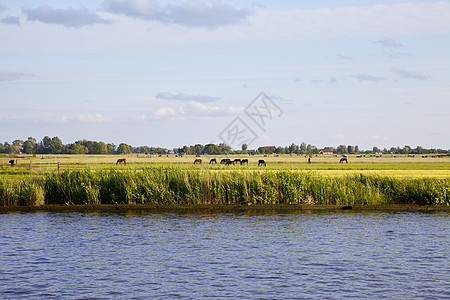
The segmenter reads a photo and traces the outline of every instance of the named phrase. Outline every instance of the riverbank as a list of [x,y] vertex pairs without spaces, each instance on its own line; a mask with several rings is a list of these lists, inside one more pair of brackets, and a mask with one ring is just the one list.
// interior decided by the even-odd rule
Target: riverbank
[[42,213],[46,212],[63,213],[140,213],[157,212],[180,213],[222,213],[259,212],[263,213],[270,212],[317,212],[362,211],[397,212],[437,212],[439,211],[450,212],[450,206],[446,205],[435,205],[431,206],[425,205],[357,205],[353,206],[307,205],[211,205],[129,205],[124,204],[120,205],[53,205],[31,206],[18,206],[0,207],[0,213]]

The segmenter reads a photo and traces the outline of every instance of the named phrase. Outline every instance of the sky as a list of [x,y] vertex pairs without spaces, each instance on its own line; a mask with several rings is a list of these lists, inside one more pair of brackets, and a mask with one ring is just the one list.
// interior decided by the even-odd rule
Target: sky
[[254,1],[198,0],[165,1],[159,0],[0,0],[0,142],[57,136],[66,144],[82,139],[137,146],[145,145],[171,148],[197,144],[226,143],[238,150],[246,142],[249,149],[270,145],[282,146],[304,143],[319,146],[357,145],[362,149],[418,146],[450,150],[450,1],[348,0],[258,0]]

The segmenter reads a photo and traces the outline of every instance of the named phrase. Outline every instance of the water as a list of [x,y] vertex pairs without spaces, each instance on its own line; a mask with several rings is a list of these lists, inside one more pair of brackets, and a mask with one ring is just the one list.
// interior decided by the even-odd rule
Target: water
[[31,299],[203,299],[346,299],[350,298],[363,299],[450,299],[450,293],[450,214],[446,212],[427,213],[415,212],[346,212],[321,212],[171,213],[18,213],[0,214],[0,299],[24,298]]

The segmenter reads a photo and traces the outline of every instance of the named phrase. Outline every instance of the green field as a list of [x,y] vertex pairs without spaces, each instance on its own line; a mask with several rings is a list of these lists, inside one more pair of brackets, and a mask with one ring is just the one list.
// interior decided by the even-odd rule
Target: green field
[[[32,206],[48,204],[71,205],[125,204],[170,205],[334,205],[340,206],[409,204],[426,205],[450,205],[450,158],[394,156],[372,157],[348,157],[349,164],[339,162],[340,156],[312,156],[310,165],[305,156],[229,156],[230,159],[249,159],[249,165],[238,165],[208,164],[211,157],[220,161],[223,157],[166,156],[156,157],[141,155],[118,156],[112,155],[47,155],[40,156],[0,157],[3,163],[0,172],[0,206]],[[117,158],[126,158],[128,164],[115,166]],[[266,161],[266,167],[257,165],[260,158]],[[10,159],[18,160],[15,166],[7,165]],[[195,159],[202,159],[202,164],[193,164]]]
[[[24,155],[14,157],[0,156],[1,169],[0,174],[29,173],[41,173],[47,171],[57,170],[59,162],[59,170],[71,170],[88,168],[93,169],[115,168],[117,158],[126,158],[127,166],[118,166],[119,169],[139,169],[150,167],[176,166],[180,168],[190,169],[233,170],[289,170],[312,171],[320,174],[334,176],[341,176],[357,174],[374,174],[386,176],[415,177],[431,177],[446,178],[450,177],[450,157],[425,157],[420,156],[410,157],[406,155],[386,155],[379,157],[366,155],[366,157],[347,156],[349,163],[339,163],[340,156],[328,156],[320,155],[311,157],[311,164],[308,164],[308,158],[304,156],[298,156],[282,155],[278,156],[270,155],[266,157],[262,156],[239,155],[225,156],[202,156],[202,165],[196,165],[192,164],[197,157],[189,155],[181,157],[168,156],[135,155],[38,155],[34,156]],[[227,166],[219,164],[208,164],[211,158],[216,158],[219,163],[222,158],[238,159],[249,159],[249,165],[235,165]],[[267,167],[258,167],[258,162],[261,158],[267,162]],[[11,159],[17,160],[18,165],[11,167],[8,162]],[[24,170],[32,170],[30,172]]]

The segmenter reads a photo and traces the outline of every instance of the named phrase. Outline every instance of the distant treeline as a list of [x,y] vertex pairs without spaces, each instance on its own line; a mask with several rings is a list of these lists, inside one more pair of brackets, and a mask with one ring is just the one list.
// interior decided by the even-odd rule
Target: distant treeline
[[223,143],[219,144],[209,144],[203,145],[199,144],[170,149],[159,147],[142,146],[134,147],[123,142],[117,146],[112,143],[107,143],[94,141],[82,140],[67,144],[63,144],[60,138],[56,136],[52,138],[45,136],[39,143],[35,138],[31,137],[26,140],[15,140],[11,143],[0,143],[0,153],[17,154],[23,153],[30,154],[129,154],[133,153],[150,154],[180,154],[203,155],[254,154],[314,154],[329,153],[345,155],[346,154],[450,154],[450,150],[436,149],[426,149],[420,146],[413,148],[409,146],[399,147],[395,147],[380,149],[374,146],[372,150],[360,150],[357,145],[339,145],[337,148],[328,146],[320,149],[314,145],[303,143],[299,145],[293,143],[289,146],[270,146],[260,147],[256,149],[248,149],[247,145],[243,144],[241,150],[232,150],[231,147]]

